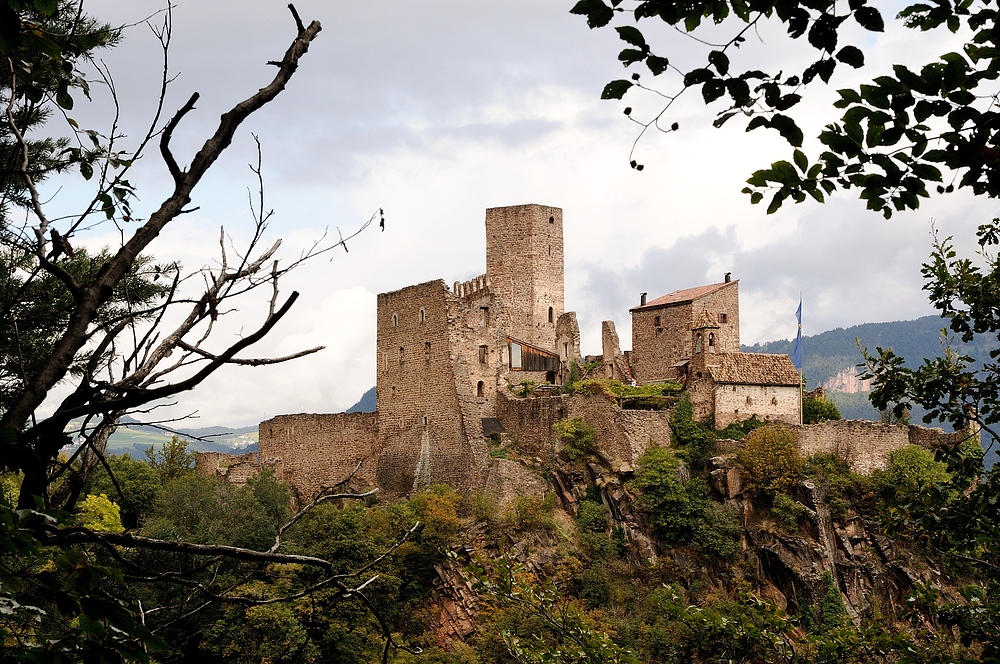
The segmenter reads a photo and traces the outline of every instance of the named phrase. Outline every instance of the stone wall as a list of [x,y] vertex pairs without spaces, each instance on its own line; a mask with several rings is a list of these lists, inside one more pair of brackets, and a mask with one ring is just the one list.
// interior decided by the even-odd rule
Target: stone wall
[[[910,425],[880,423],[863,420],[835,420],[809,425],[796,425],[792,428],[798,433],[800,450],[806,456],[818,453],[830,453],[847,460],[853,471],[868,474],[877,469],[885,469],[889,455],[894,451],[911,443]],[[913,438],[929,445],[934,441],[947,436],[942,430],[911,427],[920,430]]]
[[505,304],[508,330],[511,337],[546,350],[555,350],[555,324],[564,311],[564,283],[562,209],[530,204],[486,209],[486,239],[487,277],[492,289]]
[[667,447],[670,443],[669,411],[643,411],[623,410],[602,395],[578,394],[521,398],[503,394],[498,401],[498,417],[517,442],[519,450],[527,454],[551,460],[561,447],[551,425],[561,420],[579,417],[594,428],[601,451],[616,463],[633,465],[652,441]]
[[743,420],[755,415],[760,419],[794,424],[798,424],[800,417],[798,395],[800,390],[796,387],[753,385],[732,385],[727,384],[715,386],[715,424],[720,430],[735,421]]
[[240,455],[236,455],[214,452],[196,452],[195,457],[195,471],[201,474],[220,477],[232,483],[242,485],[262,468],[258,461],[258,452],[251,452]]
[[258,460],[260,465],[273,466],[279,479],[290,484],[294,488],[298,505],[308,501],[322,490],[346,478],[361,462],[363,466],[354,477],[353,486],[369,488],[375,486],[375,462],[380,451],[377,439],[377,417],[371,413],[341,413],[337,414],[308,414],[280,415],[259,424]]

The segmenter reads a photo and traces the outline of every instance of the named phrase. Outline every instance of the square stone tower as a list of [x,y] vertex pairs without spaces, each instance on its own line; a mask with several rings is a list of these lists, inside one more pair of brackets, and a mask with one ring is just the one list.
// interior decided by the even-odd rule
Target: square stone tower
[[487,256],[487,277],[493,291],[503,303],[509,337],[549,351],[555,351],[556,322],[564,310],[564,275],[562,209],[534,204],[486,209]]

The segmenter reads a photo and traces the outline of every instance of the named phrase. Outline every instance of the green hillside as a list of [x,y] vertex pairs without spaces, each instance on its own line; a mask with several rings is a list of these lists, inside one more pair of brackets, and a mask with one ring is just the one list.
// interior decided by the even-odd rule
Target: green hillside
[[[857,343],[873,352],[876,347],[891,348],[912,367],[922,359],[937,357],[942,353],[941,329],[946,327],[946,322],[938,316],[927,316],[911,321],[902,321],[879,323],[867,323],[846,328],[839,328],[803,338],[803,371],[810,387],[822,384],[845,369],[856,367],[862,360]],[[988,357],[989,351],[997,348],[997,342],[987,339],[975,339],[969,345],[953,339],[952,347],[961,353],[970,355],[980,361]],[[792,355],[794,348],[794,340],[779,340],[742,347],[742,351]]]

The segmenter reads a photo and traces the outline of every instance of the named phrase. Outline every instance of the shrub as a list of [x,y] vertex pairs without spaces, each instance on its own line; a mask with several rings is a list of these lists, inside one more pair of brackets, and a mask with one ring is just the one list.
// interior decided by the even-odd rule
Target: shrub
[[903,504],[917,498],[936,485],[949,483],[952,478],[945,463],[936,461],[932,452],[915,445],[907,445],[891,453],[886,471],[876,471],[873,475],[873,479],[880,494],[891,503]]
[[712,425],[695,422],[693,418],[693,411],[689,397],[685,395],[671,413],[669,421],[672,442],[687,463],[695,469],[701,469],[715,452],[716,434]]
[[871,481],[868,477],[852,472],[847,461],[833,454],[817,454],[809,457],[804,468],[805,474],[826,488],[827,496],[827,504],[834,519],[844,519],[851,504],[851,497],[863,495],[870,490]]
[[835,403],[825,398],[811,397],[807,395],[804,398],[802,406],[803,420],[804,424],[812,424],[830,420],[837,420],[842,419],[841,413]]
[[671,450],[654,446],[647,451],[640,460],[635,486],[643,493],[641,501],[649,511],[654,532],[665,546],[690,545],[704,555],[724,559],[731,559],[737,556],[740,527],[735,511],[712,503],[709,497],[707,483],[699,477],[682,482],[681,476],[682,462]]
[[530,531],[551,530],[555,527],[551,517],[554,507],[554,499],[547,496],[543,498],[538,496],[521,495],[516,497],[514,501],[505,510],[502,520],[505,525],[517,531]]
[[766,426],[754,430],[746,436],[743,447],[738,454],[737,461],[746,474],[744,479],[747,492],[751,497],[761,497],[771,501],[778,494],[787,492],[798,482],[803,472],[805,463],[797,448],[797,438],[795,433],[788,429],[770,426]]
[[596,449],[595,444],[596,430],[585,422],[581,417],[562,420],[553,425],[553,430],[563,444],[561,452],[568,460],[573,460],[580,456],[594,453]]
[[772,513],[779,525],[787,531],[794,532],[798,530],[798,520],[805,511],[805,507],[786,494],[779,494],[773,499]]

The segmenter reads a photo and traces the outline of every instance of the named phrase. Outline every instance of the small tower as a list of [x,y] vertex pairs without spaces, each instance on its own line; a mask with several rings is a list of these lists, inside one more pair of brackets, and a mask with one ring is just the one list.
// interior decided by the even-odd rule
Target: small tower
[[549,351],[556,351],[555,328],[559,317],[564,311],[564,279],[562,213],[560,208],[530,204],[486,209],[487,258],[487,277],[494,292],[503,303],[509,335],[513,338]]

